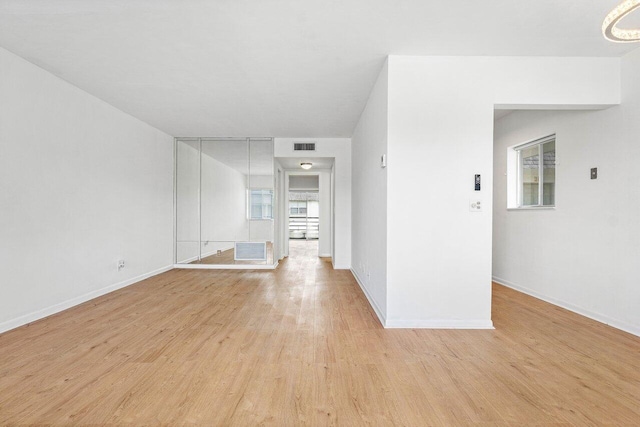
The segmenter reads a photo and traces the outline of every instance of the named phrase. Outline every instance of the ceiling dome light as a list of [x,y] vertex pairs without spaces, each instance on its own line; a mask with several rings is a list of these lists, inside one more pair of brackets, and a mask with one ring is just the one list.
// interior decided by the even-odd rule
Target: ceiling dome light
[[312,163],[310,162],[303,162],[301,163],[300,164],[301,168],[305,169],[306,170],[311,169],[312,165]]
[[609,40],[615,42],[631,42],[640,41],[640,28],[636,29],[622,29],[615,27],[621,19],[628,15],[634,10],[640,7],[640,0],[625,0],[615,8],[605,17],[602,28],[604,37]]

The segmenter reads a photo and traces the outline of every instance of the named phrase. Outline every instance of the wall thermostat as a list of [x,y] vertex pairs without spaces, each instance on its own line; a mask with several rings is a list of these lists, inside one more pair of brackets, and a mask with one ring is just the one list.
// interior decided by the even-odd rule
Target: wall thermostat
[[481,175],[479,174],[475,174],[474,185],[474,190],[477,191],[481,191]]

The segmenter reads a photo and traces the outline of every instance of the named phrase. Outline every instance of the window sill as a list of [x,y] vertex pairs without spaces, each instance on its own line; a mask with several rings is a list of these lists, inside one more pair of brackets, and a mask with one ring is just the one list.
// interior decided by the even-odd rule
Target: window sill
[[554,206],[532,206],[530,207],[515,207],[507,208],[508,211],[514,211],[533,210],[554,210],[557,208]]

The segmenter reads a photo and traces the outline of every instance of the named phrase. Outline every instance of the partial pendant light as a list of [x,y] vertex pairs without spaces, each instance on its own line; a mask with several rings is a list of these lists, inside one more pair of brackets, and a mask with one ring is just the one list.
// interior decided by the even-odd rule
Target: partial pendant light
[[300,164],[301,168],[305,169],[306,170],[311,169],[312,165],[312,163],[310,162],[303,162],[301,163]]
[[631,12],[640,7],[640,0],[625,0],[615,8],[605,17],[602,28],[603,34],[605,38],[611,41],[624,43],[627,42],[635,42],[640,41],[640,28],[636,29],[623,29],[617,28],[617,25],[620,20],[631,13]]

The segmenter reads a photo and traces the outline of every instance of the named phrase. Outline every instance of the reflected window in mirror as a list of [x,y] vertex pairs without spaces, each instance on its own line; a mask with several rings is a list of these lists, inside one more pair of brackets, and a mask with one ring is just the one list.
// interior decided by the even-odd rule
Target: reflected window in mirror
[[251,189],[249,192],[249,220],[273,220],[273,189]]

